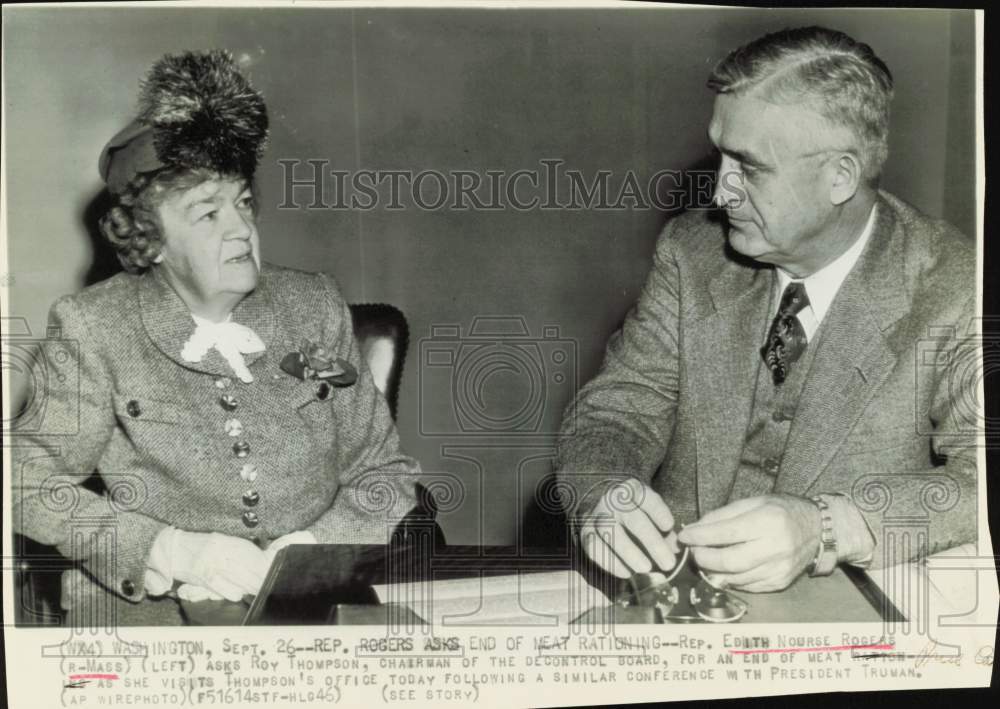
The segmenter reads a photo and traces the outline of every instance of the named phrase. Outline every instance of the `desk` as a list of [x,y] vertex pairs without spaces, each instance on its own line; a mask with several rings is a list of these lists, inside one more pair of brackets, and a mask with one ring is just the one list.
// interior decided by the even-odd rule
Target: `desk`
[[[503,575],[536,571],[579,570],[587,581],[610,597],[624,589],[624,583],[602,572],[582,556],[564,551],[537,548],[413,545],[397,548],[372,545],[291,545],[279,553],[254,604],[219,601],[183,602],[181,607],[191,625],[326,625],[333,603],[366,606],[370,611],[354,615],[356,624],[383,624],[386,617],[385,607],[379,606],[370,586],[380,583]],[[816,578],[803,577],[785,591],[763,594],[739,594],[751,607],[743,622],[878,622],[903,618],[863,571],[837,569],[831,576]]]

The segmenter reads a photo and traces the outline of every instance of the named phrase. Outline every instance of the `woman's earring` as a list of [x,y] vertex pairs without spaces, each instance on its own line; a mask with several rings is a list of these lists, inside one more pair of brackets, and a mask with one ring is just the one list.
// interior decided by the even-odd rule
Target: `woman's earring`
[[157,256],[152,259],[152,263],[156,264],[160,264],[163,260],[163,258],[162,254],[157,254]]

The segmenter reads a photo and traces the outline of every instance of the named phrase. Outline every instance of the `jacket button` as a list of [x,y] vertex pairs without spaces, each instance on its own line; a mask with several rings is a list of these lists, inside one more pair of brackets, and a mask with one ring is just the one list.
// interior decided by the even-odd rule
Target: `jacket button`
[[259,525],[259,519],[257,513],[248,510],[243,512],[242,516],[242,520],[245,526],[249,528],[253,528]]
[[245,441],[237,441],[232,447],[235,455],[239,458],[246,458],[250,451],[250,445]]
[[220,377],[214,380],[215,386],[221,389],[224,389],[229,386],[231,382],[228,377]]
[[791,420],[791,417],[785,414],[785,412],[781,409],[777,409],[772,412],[772,419],[774,422],[781,423],[786,421]]
[[254,482],[257,477],[257,470],[255,465],[248,463],[243,465],[240,471],[240,478],[246,482]]
[[325,401],[329,397],[331,390],[331,385],[327,382],[322,382],[318,387],[316,396],[319,401]]
[[764,467],[767,472],[772,475],[776,475],[779,470],[779,461],[773,458],[769,458],[764,460]]
[[135,594],[135,587],[133,581],[126,579],[121,582],[121,590],[123,594],[127,596],[131,596]]
[[237,419],[228,419],[224,424],[224,431],[231,437],[235,437],[240,436],[243,432],[243,424]]
[[126,410],[130,417],[136,418],[141,415],[141,408],[139,402],[136,400],[130,400],[126,406]]
[[237,407],[237,402],[234,396],[225,394],[219,398],[219,403],[222,408],[226,411],[234,411]]
[[254,507],[259,503],[260,497],[258,492],[254,490],[248,490],[243,494],[242,499],[244,505],[248,507]]

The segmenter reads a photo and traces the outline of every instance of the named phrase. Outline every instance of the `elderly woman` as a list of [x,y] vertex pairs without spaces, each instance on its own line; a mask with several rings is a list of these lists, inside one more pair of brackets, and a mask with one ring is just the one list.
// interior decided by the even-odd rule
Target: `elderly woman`
[[[65,346],[46,360],[46,421],[69,436],[35,436],[15,463],[14,529],[58,550],[78,564],[64,575],[62,602],[73,623],[135,625],[181,623],[177,598],[239,598],[258,592],[276,548],[292,542],[386,542],[395,525],[413,506],[417,463],[402,455],[388,408],[359,355],[347,306],[332,278],[261,264],[253,176],[268,134],[265,103],[225,52],[166,56],[153,67],[141,90],[139,117],[110,141],[100,159],[100,172],[116,201],[101,225],[127,271],[55,303],[50,318]],[[95,471],[103,482],[103,494],[82,485]]]

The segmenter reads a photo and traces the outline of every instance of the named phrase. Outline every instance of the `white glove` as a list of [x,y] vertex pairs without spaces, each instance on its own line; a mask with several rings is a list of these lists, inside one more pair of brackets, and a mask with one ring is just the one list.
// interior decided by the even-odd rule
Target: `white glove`
[[222,596],[203,587],[192,584],[180,584],[176,592],[178,598],[189,602],[197,602],[207,600],[223,600]]
[[[272,557],[248,540],[218,533],[198,533],[176,530],[172,536],[170,557],[173,579],[195,586],[234,602],[240,601],[244,595],[256,595],[267,573]],[[202,595],[193,589],[185,589],[185,594]]]
[[[286,546],[294,544],[314,544],[318,542],[312,532],[304,531],[298,531],[283,536],[273,540],[265,551],[269,569],[278,551]],[[207,600],[223,600],[222,596],[204,587],[188,583],[178,586],[177,594],[180,599],[191,602],[197,602]]]

